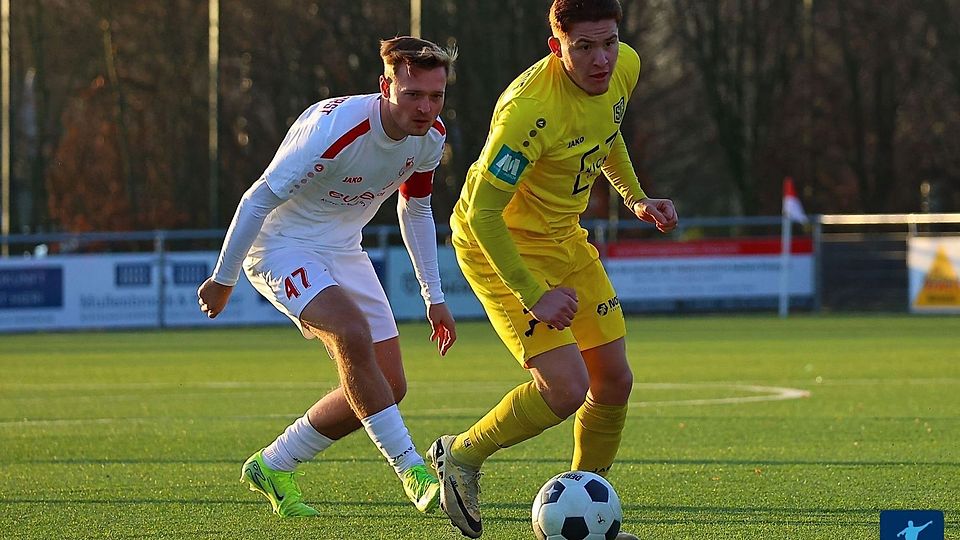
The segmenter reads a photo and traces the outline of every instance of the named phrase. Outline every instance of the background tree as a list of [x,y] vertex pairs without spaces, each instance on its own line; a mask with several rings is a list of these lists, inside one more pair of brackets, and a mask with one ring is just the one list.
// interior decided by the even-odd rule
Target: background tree
[[[881,5],[865,0],[633,0],[625,2],[621,38],[640,52],[644,70],[621,128],[646,190],[674,198],[684,216],[779,213],[781,178],[794,175],[809,210],[816,212],[956,211],[960,206],[960,7],[955,0],[890,0]],[[238,198],[263,171],[290,125],[307,106],[329,96],[377,92],[379,40],[409,33],[409,0],[280,0],[269,3],[241,0],[220,3],[219,137],[219,189],[216,206],[210,203],[208,165],[207,3],[184,0],[116,1],[21,0],[12,5],[13,211],[14,231],[197,228],[228,224]],[[423,37],[461,50],[443,114],[448,130],[448,148],[433,188],[437,223],[445,224],[468,168],[482,149],[494,103],[506,85],[524,69],[547,54],[546,3],[541,0],[501,2],[444,0],[423,3]],[[604,182],[596,183],[588,217],[601,217],[626,213]],[[389,206],[374,219],[384,223],[397,219]]]

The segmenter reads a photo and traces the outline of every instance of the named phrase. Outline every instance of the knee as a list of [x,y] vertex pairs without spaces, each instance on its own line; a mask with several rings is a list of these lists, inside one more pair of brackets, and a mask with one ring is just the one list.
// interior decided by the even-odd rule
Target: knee
[[633,386],[633,373],[628,367],[627,369],[619,370],[605,373],[591,384],[591,394],[602,403],[618,403],[625,402],[629,399]]
[[375,359],[371,335],[369,327],[365,324],[345,324],[329,330],[328,339],[323,340],[336,355],[336,361],[347,361],[353,365],[369,363],[375,363]]
[[612,389],[627,396],[631,393],[634,381],[633,374],[631,370],[628,369],[621,372],[614,374],[610,381],[610,385]]
[[575,413],[584,403],[589,387],[587,378],[568,378],[550,387],[547,391],[549,397],[545,394],[548,404],[557,416],[562,418],[566,418]]
[[388,382],[391,388],[396,403],[400,403],[407,393],[407,384],[405,377],[401,376],[397,378],[388,378]]

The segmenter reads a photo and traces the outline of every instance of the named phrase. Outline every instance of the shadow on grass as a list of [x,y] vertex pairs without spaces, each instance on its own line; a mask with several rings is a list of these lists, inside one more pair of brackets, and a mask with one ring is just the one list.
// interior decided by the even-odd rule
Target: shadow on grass
[[[624,505],[624,511],[632,524],[667,525],[687,525],[766,524],[808,526],[822,526],[826,524],[872,526],[879,523],[879,511],[875,508],[803,508],[651,505]],[[251,508],[256,507],[257,514],[263,514],[265,503],[261,501],[242,501],[230,499],[181,499],[159,498],[113,499],[50,498],[8,499],[0,502],[0,507],[21,504],[91,505],[126,506],[151,505],[192,505],[205,506],[213,504]],[[374,519],[397,519],[397,511],[410,510],[410,518],[425,519],[412,511],[408,502],[398,501],[340,501],[327,500],[309,502],[321,512],[318,518],[334,518],[341,520],[353,518]],[[526,523],[530,519],[525,515],[518,517],[514,514],[529,512],[529,503],[489,503],[484,505],[485,515],[499,522]],[[431,520],[446,521],[446,516],[439,512],[424,517]],[[650,517],[664,514],[682,514],[683,518]],[[278,517],[270,517],[278,523],[289,521]],[[954,513],[958,509],[943,509]]]

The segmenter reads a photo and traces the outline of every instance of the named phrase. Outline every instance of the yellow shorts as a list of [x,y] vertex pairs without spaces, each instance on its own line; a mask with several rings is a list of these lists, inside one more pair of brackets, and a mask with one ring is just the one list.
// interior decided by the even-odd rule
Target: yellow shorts
[[539,241],[514,237],[515,242],[525,263],[537,279],[548,288],[563,286],[575,288],[578,299],[578,310],[569,329],[558,330],[534,319],[494,271],[477,245],[454,242],[459,265],[466,279],[481,302],[492,325],[515,358],[526,367],[526,362],[535,356],[568,344],[576,344],[581,351],[609,343],[625,336],[625,324],[618,298],[600,260],[596,248],[586,241],[586,230],[562,242],[543,240]]

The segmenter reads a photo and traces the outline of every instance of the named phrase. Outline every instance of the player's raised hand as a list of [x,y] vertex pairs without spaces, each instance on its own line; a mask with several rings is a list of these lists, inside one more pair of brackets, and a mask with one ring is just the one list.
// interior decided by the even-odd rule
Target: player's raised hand
[[223,285],[214,281],[211,277],[204,281],[198,289],[198,302],[200,306],[200,310],[210,318],[214,318],[225,309],[226,305],[233,290],[232,286]]
[[578,308],[578,300],[576,292],[573,288],[565,287],[557,287],[546,292],[530,310],[534,317],[539,321],[544,322],[557,329],[563,329],[570,326]]
[[430,304],[427,310],[427,317],[431,327],[431,341],[436,341],[440,355],[444,356],[457,339],[454,319],[445,303]]
[[657,229],[664,233],[670,232],[677,226],[678,218],[676,210],[673,203],[670,199],[658,199],[644,198],[635,204],[633,210],[636,216],[643,221],[656,225]]

